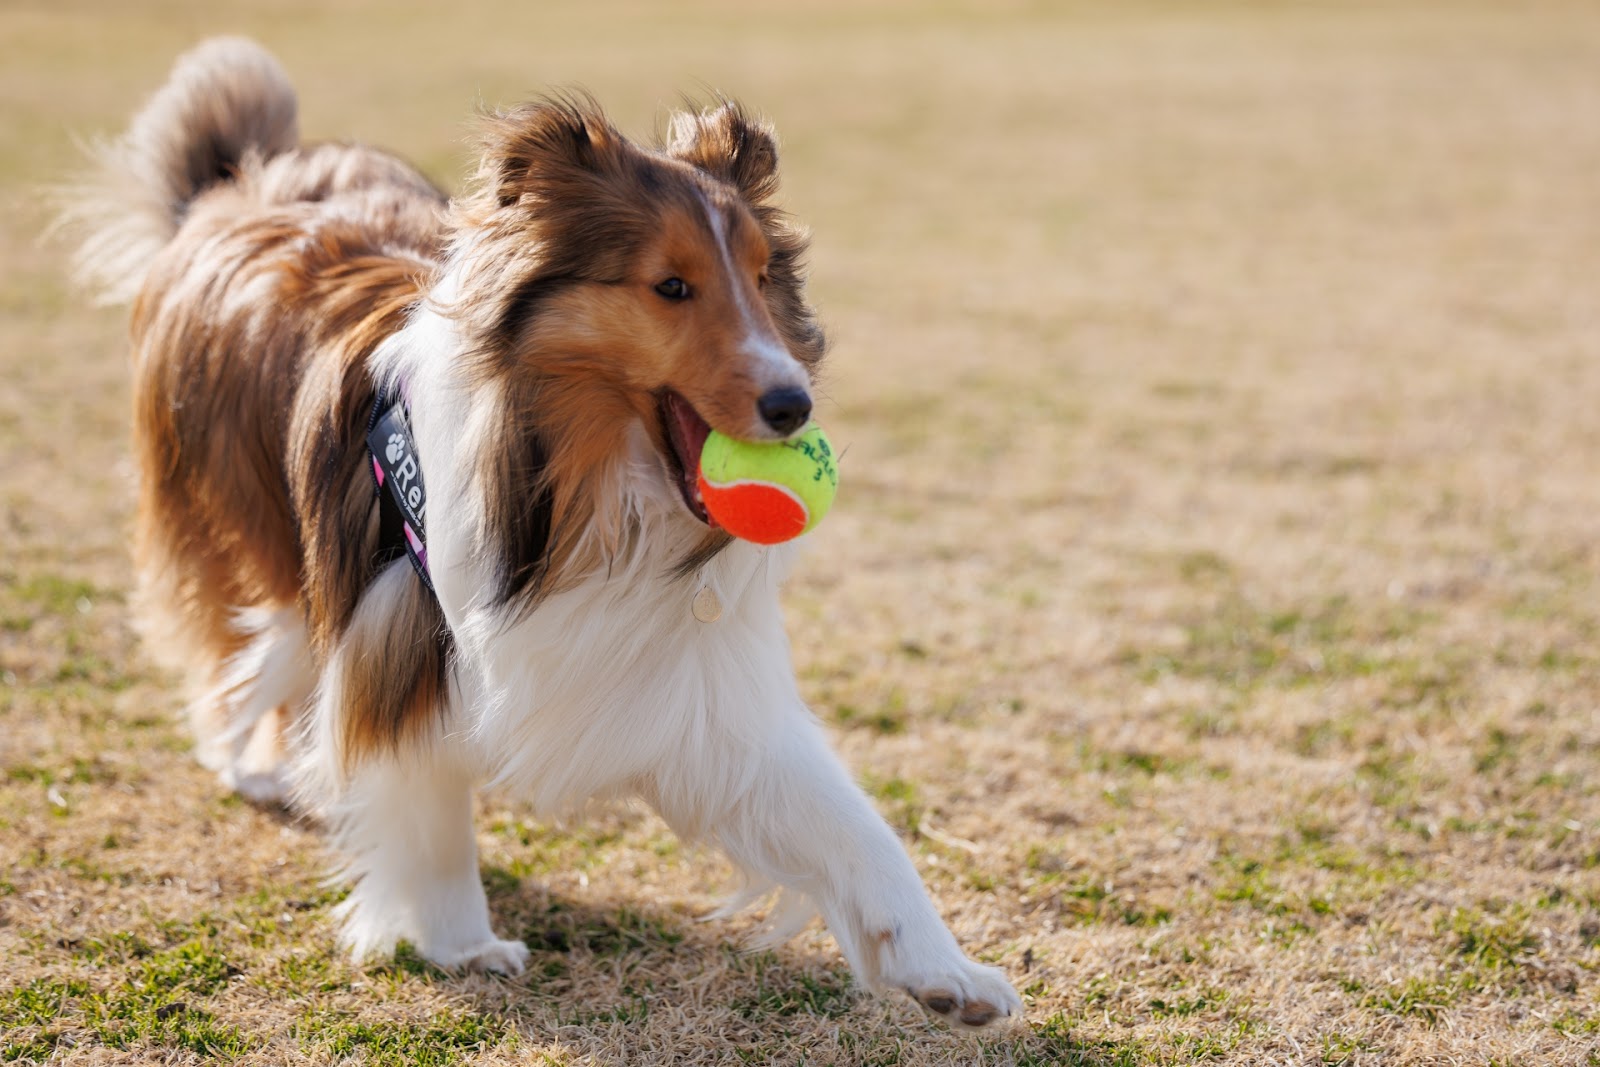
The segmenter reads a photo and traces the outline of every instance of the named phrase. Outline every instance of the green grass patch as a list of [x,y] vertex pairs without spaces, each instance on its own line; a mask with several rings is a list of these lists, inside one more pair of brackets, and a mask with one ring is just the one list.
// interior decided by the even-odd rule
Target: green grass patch
[[1059,881],[1063,878],[1069,864],[1062,852],[1057,848],[1047,843],[1036,843],[1028,847],[1022,861],[1025,869],[1035,875],[1038,881],[1044,884],[1048,884]]
[[211,944],[195,941],[155,953],[144,958],[124,987],[127,995],[152,1004],[163,1003],[179,992],[200,996],[214,994],[241,972],[229,962],[224,953]]
[[1445,1011],[1457,1002],[1462,992],[1460,981],[1444,981],[1420,978],[1411,978],[1368,993],[1360,1002],[1362,1007],[1385,1014],[1418,1018],[1430,1026],[1436,1024]]
[[1454,951],[1478,967],[1493,970],[1520,968],[1530,961],[1538,948],[1539,940],[1531,928],[1521,907],[1513,907],[1500,914],[1474,909],[1456,909],[1437,923],[1439,932],[1452,938]]
[[350,987],[350,974],[326,954],[302,949],[296,949],[274,961],[266,970],[251,975],[251,982],[258,987],[279,996],[302,997],[345,990]]
[[373,964],[368,972],[377,976],[396,978],[410,977],[434,981],[449,978],[449,972],[436,966],[424,958],[408,940],[397,943],[391,956]]
[[[1293,831],[1280,836],[1270,862],[1275,867],[1304,866],[1338,875],[1337,885],[1341,895],[1371,896],[1380,886],[1413,882],[1422,874],[1409,859],[1386,848],[1363,849],[1333,841],[1334,828],[1313,819],[1303,818],[1297,822]],[[1309,908],[1320,913],[1330,909],[1316,905],[1314,897],[1306,901]]]
[[[1368,751],[1356,768],[1356,782],[1368,795],[1370,802],[1377,807],[1410,811],[1422,790],[1423,784],[1414,759],[1408,755],[1399,755],[1382,748],[1375,748]],[[1402,820],[1407,816],[1401,815],[1396,818]]]
[[445,1011],[424,1022],[364,1022],[339,1016],[297,1021],[292,1032],[304,1051],[344,1061],[357,1058],[368,1067],[446,1067],[466,1061],[471,1055],[493,1048],[502,1048],[515,1041],[515,1033],[499,1018],[473,1013]]
[[10,587],[12,599],[19,602],[32,612],[67,618],[81,613],[98,598],[120,599],[112,592],[99,590],[89,582],[53,573],[43,572],[18,579],[13,575],[0,576],[0,588]]
[[1327,1067],[1336,1067],[1361,1060],[1365,1055],[1378,1052],[1378,1047],[1360,1038],[1341,1033],[1333,1033],[1321,1035],[1320,1062]]
[[111,784],[119,780],[116,769],[95,758],[73,758],[66,766],[54,768],[35,764],[22,764],[9,767],[5,772],[8,780],[41,785],[47,787],[58,784]]
[[1176,557],[1175,564],[1179,577],[1188,584],[1206,585],[1232,581],[1235,575],[1235,568],[1225,557],[1212,550],[1197,550],[1181,553]]
[[1291,897],[1276,886],[1270,878],[1267,866],[1259,860],[1225,857],[1218,861],[1224,868],[1225,878],[1213,892],[1214,899],[1227,903],[1241,903],[1272,916],[1289,916],[1297,911],[1298,907]]
[[1195,771],[1200,765],[1198,760],[1171,756],[1156,752],[1138,749],[1105,750],[1096,748],[1083,740],[1076,744],[1078,761],[1087,770],[1118,776],[1133,774],[1153,778],[1160,775],[1183,776]]
[[866,710],[848,702],[836,705],[833,718],[839,726],[849,729],[867,729],[883,735],[893,735],[903,733],[907,729],[909,718],[904,693],[893,689],[878,706]]
[[631,985],[624,985],[621,990],[623,998],[610,1004],[592,1005],[558,1001],[554,1007],[554,1018],[558,1026],[572,1026],[593,1029],[619,1026],[632,1027],[645,1023],[650,1017],[650,1005],[643,994]]
[[735,1000],[731,1006],[736,1013],[747,1019],[801,1015],[838,1017],[848,1014],[853,1008],[858,995],[848,971],[842,968],[815,973],[797,971],[770,951],[748,956],[734,956],[735,969],[747,972],[755,988],[752,992]]
[[1581,1012],[1574,1010],[1567,1010],[1549,1021],[1549,1025],[1553,1030],[1564,1035],[1579,1036],[1593,1035],[1600,1036],[1600,1016],[1591,1012]]
[[915,782],[899,777],[882,778],[869,772],[862,775],[861,782],[864,790],[871,796],[878,800],[880,809],[891,824],[904,834],[916,835],[926,809],[920,791]]
[[117,931],[105,935],[62,943],[62,947],[68,948],[75,957],[99,966],[117,965],[149,956],[157,950],[144,937],[130,931]]
[[1014,1064],[1018,1067],[1138,1067],[1151,1062],[1144,1042],[1136,1039],[1122,1041],[1074,1036],[1071,1020],[1065,1012],[1056,1012],[1035,1025],[1027,1036],[1016,1042],[987,1040],[980,1043],[983,1064],[997,1066]]
[[522,939],[534,950],[543,949],[557,953],[584,952],[599,956],[622,956],[630,954],[669,951],[684,940],[684,932],[674,918],[625,906],[612,915],[574,909],[561,901],[552,901],[522,932]]
[[11,1027],[30,1025],[42,1026],[50,1024],[62,1015],[68,1003],[76,998],[90,995],[91,989],[87,981],[39,978],[22,987],[0,995],[0,1025]]
[[1219,1009],[1228,1000],[1228,992],[1217,987],[1207,987],[1184,994],[1181,981],[1174,992],[1164,996],[1151,998],[1146,1005],[1151,1015],[1158,1018],[1176,1017],[1183,1018]]
[[1142,904],[1126,894],[1117,892],[1109,881],[1093,877],[1086,877],[1063,888],[1057,896],[1061,912],[1066,918],[1081,924],[1109,923],[1131,926],[1160,926],[1172,921],[1172,911],[1165,907]]
[[485,874],[502,892],[511,890],[508,878],[519,882],[526,878],[547,876],[556,872],[592,870],[604,864],[624,843],[623,831],[603,827],[578,827],[571,830],[560,829],[521,818],[509,817],[495,820],[488,827],[489,831],[516,843],[523,849],[491,874],[486,870]]
[[30,1035],[5,1048],[5,1057],[19,1059],[50,1050],[62,1030],[87,1031],[100,1046],[123,1051],[151,1046],[173,1050],[184,1050],[206,1058],[227,1058],[244,1053],[258,1043],[254,1037],[217,1020],[201,1006],[206,999],[219,993],[239,972],[216,946],[206,941],[195,941],[153,952],[143,942],[123,960],[131,965],[128,973],[108,986],[99,986],[86,979],[41,979],[0,998],[0,1022],[6,1027],[51,1027],[43,1033]]

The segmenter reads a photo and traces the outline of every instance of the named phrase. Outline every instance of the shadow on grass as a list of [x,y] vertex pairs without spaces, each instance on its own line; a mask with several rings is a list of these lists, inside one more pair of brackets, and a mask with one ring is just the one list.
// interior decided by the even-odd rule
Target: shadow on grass
[[787,948],[770,951],[747,951],[729,938],[726,924],[699,922],[680,913],[635,901],[620,904],[551,895],[534,880],[521,881],[491,866],[484,874],[495,928],[524,940],[531,953],[528,976],[520,980],[541,1009],[534,1014],[562,1026],[582,1026],[596,1022],[642,1022],[649,1014],[651,1002],[670,1004],[683,983],[705,984],[708,979],[737,991],[718,1005],[741,1019],[799,1016],[835,1018],[851,1013],[862,998],[846,968]]
[[[495,1009],[524,1041],[537,1046],[556,1039],[604,1062],[658,1062],[666,1029],[693,1025],[693,1055],[717,1061],[891,1064],[956,1061],[1023,1067],[1114,1067],[1147,1061],[1135,1048],[1073,1039],[1064,1015],[978,1036],[950,1031],[895,993],[878,997],[858,987],[844,964],[788,946],[751,951],[730,938],[727,924],[699,922],[671,910],[633,901],[619,906],[548,894],[535,880],[523,881],[491,866],[484,875],[496,928],[525,940],[531,954],[528,974],[511,982],[519,988]],[[395,963],[445,981],[460,981],[402,952]],[[652,1012],[660,1013],[662,1027],[651,1029]]]

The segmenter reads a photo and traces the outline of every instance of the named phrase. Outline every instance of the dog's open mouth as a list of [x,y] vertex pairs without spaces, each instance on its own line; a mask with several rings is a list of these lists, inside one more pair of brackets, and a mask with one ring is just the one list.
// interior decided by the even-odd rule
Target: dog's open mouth
[[672,389],[663,390],[659,404],[662,423],[670,446],[670,451],[680,492],[687,508],[700,521],[715,529],[716,523],[708,515],[698,485],[700,457],[711,428],[689,402]]

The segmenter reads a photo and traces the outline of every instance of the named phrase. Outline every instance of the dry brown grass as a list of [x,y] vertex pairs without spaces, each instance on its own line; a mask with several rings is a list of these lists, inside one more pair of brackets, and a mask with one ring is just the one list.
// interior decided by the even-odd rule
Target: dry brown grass
[[13,201],[72,162],[69,132],[112,129],[196,36],[226,28],[255,33],[281,54],[302,88],[308,132],[386,143],[455,181],[468,105],[583,81],[635,131],[697,81],[739,94],[771,115],[785,135],[788,201],[817,229],[814,292],[837,336],[828,423],[848,450],[845,491],[788,599],[803,685],[906,840],[960,938],[1026,988],[1029,1029],[976,1042],[932,1028],[907,1003],[856,996],[829,941],[810,935],[772,957],[737,954],[739,923],[696,924],[726,879],[718,859],[681,849],[653,819],[623,812],[579,828],[534,825],[505,798],[486,802],[480,841],[495,914],[537,949],[531,976],[515,981],[444,976],[412,961],[355,970],[334,954],[315,832],[229,798],[189,760],[169,686],[143,666],[127,624],[125,387],[118,317],[89,312],[63,288],[59,251],[35,249],[36,215],[0,217],[0,1058],[70,1062],[667,1063],[1600,1063],[1600,289],[1600,13],[1591,5],[1222,3],[702,5],[362,2],[278,4],[13,0],[0,13],[0,180]]

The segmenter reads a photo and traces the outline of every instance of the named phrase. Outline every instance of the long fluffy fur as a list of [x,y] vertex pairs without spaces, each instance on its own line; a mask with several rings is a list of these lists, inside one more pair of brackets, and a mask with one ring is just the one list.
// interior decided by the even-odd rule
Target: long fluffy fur
[[218,38],[184,56],[174,68],[166,85],[149,101],[123,136],[91,147],[96,165],[91,182],[70,190],[63,203],[68,223],[81,227],[85,235],[73,259],[74,277],[104,303],[127,303],[139,290],[151,262],[176,233],[188,204],[207,187],[231,179],[249,156],[272,156],[298,145],[297,96],[276,60],[253,42],[238,38]]
[[[142,475],[135,551],[150,641],[188,674],[202,756],[235,788],[266,798],[293,782],[301,805],[326,816],[354,889],[342,909],[345,942],[361,956],[408,938],[438,964],[519,971],[527,950],[493,934],[472,847],[470,790],[486,782],[517,791],[543,813],[566,812],[600,796],[643,798],[682,834],[717,842],[745,872],[753,893],[781,887],[777,933],[819,910],[863,982],[906,989],[932,1010],[975,1026],[1016,1011],[1018,999],[996,970],[967,961],[933,909],[904,851],[832,754],[794,685],[777,593],[793,552],[734,542],[704,522],[691,486],[696,437],[708,424],[745,437],[780,436],[757,402],[772,391],[808,389],[826,345],[804,293],[805,234],[774,206],[778,155],[772,131],[731,103],[674,117],[666,144],[644,148],[624,138],[587,97],[551,98],[488,117],[473,190],[452,203],[403,161],[359,146],[297,144],[294,96],[275,60],[247,41],[211,41],[185,56],[124,137],[97,151],[97,175],[76,191],[66,220],[85,229],[78,274],[106,299],[133,302],[135,454]],[[427,486],[432,594],[411,570],[375,496],[362,433],[378,387],[405,387]],[[688,602],[705,585],[724,603],[719,622],[696,622]],[[690,279],[676,298],[656,284],[667,273]]]

